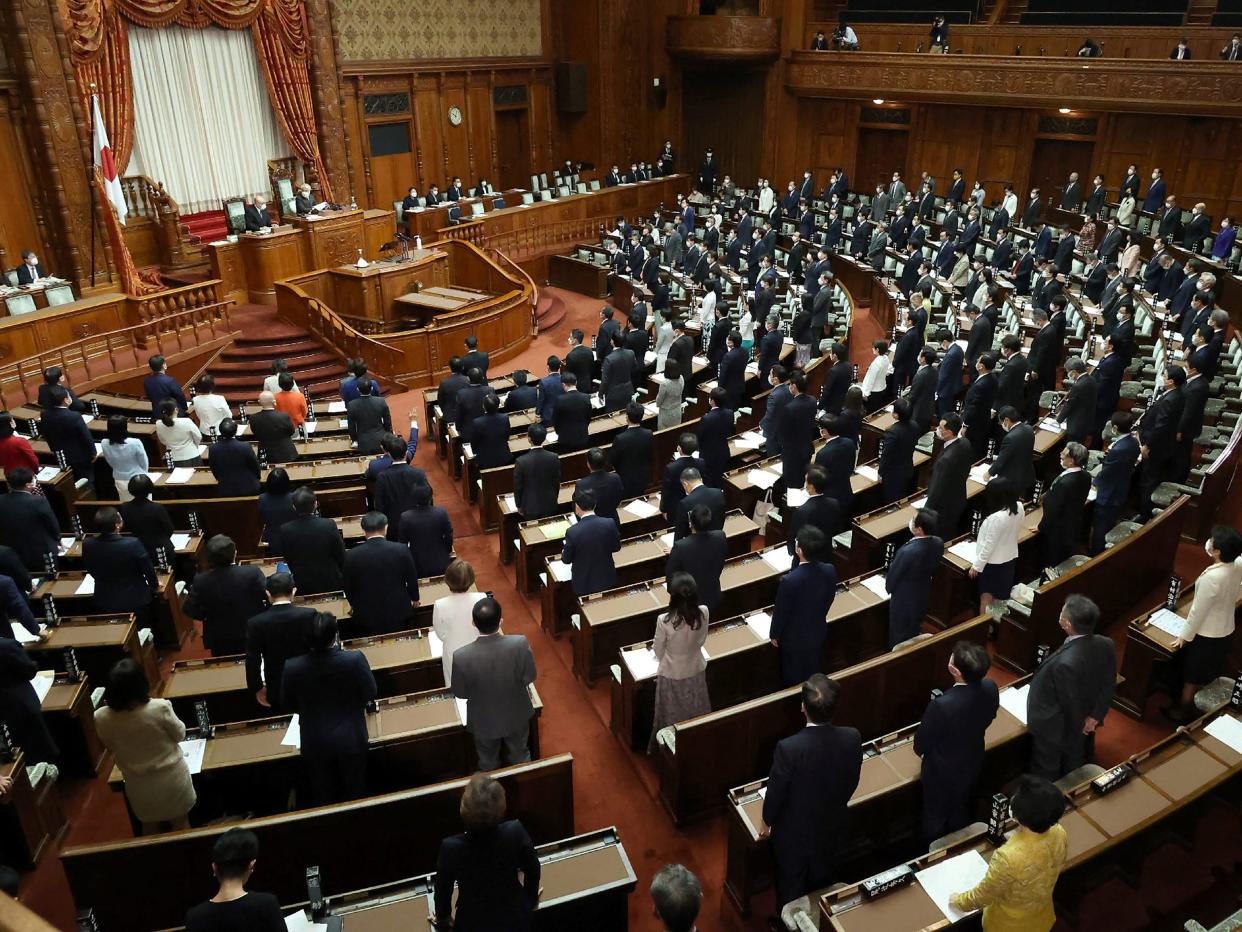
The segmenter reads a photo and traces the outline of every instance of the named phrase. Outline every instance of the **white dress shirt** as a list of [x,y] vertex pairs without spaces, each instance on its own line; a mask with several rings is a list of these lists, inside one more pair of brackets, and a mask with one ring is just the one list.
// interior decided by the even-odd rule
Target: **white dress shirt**
[[223,396],[213,393],[198,393],[192,401],[192,407],[197,416],[200,427],[204,430],[218,427],[222,420],[232,416],[228,403]]
[[886,354],[874,358],[868,367],[864,376],[861,387],[864,398],[868,398],[871,393],[884,390],[888,374],[892,371],[892,365],[890,355]]
[[989,515],[982,521],[978,535],[976,547],[976,558],[971,567],[977,572],[982,571],[987,564],[1005,564],[1018,557],[1018,539],[1023,526],[1024,518],[1023,506],[1019,504],[1019,513],[1013,514],[1004,508]]

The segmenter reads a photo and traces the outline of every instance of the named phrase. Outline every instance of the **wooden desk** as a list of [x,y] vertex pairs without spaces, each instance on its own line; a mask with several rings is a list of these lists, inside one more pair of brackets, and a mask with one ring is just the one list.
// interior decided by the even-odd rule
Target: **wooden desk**
[[21,750],[17,748],[13,761],[0,762],[0,775],[12,779],[12,786],[0,801],[0,840],[7,855],[13,859],[12,866],[30,870],[34,868],[48,843],[57,840],[65,828],[65,819],[60,809],[57,785],[44,779],[38,788],[31,786],[26,769],[26,760]]
[[[629,928],[627,901],[638,881],[615,828],[607,828],[566,840],[539,846],[536,850],[541,864],[541,894],[531,928],[537,932],[572,929],[623,932]],[[328,900],[328,915],[341,917],[347,932],[379,932],[394,929],[423,930],[434,911],[434,875],[427,876]]]
[[337,210],[325,209],[319,213],[288,217],[290,223],[304,235],[306,267],[313,269],[354,264],[364,246],[362,227],[363,213],[362,209],[349,209]]
[[[265,859],[264,889],[288,905],[305,899],[305,870],[311,863],[320,865],[325,895],[331,896],[417,876],[433,870],[440,840],[462,830],[457,807],[467,779],[459,779],[361,800],[350,804],[247,820],[241,824],[258,835]],[[216,884],[209,871],[186,872],[186,864],[208,864],[213,843],[237,822],[128,840],[62,849],[61,860],[77,909],[93,908],[103,928],[145,932],[175,928],[183,922],[187,902],[199,902],[214,895]],[[519,819],[537,845],[574,835],[572,757],[566,754],[498,770],[491,774],[506,788],[509,818]],[[143,909],[134,911],[132,886],[115,882],[117,877],[143,878]]]
[[[671,741],[659,743],[655,757],[660,778],[660,801],[678,825],[716,811],[725,802],[728,789],[760,778],[769,770],[776,742],[802,728],[800,686],[795,686],[671,726]],[[895,653],[887,653],[835,673],[834,678],[843,686],[834,722],[859,728],[864,741],[884,735],[920,718],[933,688],[947,688],[952,684],[945,665],[955,643],[963,639],[986,645],[990,616],[982,616]]]
[[153,690],[158,690],[161,678],[152,641],[143,644],[133,614],[119,614],[73,617],[62,617],[56,625],[46,629],[48,639],[25,644],[26,649],[42,669],[53,669],[64,673],[66,650],[73,649],[80,671],[96,684],[106,682],[109,671],[118,660],[128,656],[143,667]]
[[[264,714],[264,709],[257,704],[247,687],[244,654],[224,657],[176,661],[159,695],[171,701],[179,717],[190,727],[197,726],[195,706],[200,701],[206,702],[212,723],[243,721]],[[430,631],[417,629],[409,631],[343,641],[344,649],[359,650],[365,655],[375,677],[380,697],[443,688],[442,645]]]
[[388,259],[372,262],[365,268],[359,270],[354,262],[329,269],[328,279],[329,293],[325,296],[335,311],[362,329],[378,331],[403,329],[409,325],[395,302],[402,296],[418,288],[447,282],[450,276],[448,255],[443,249],[411,249],[408,259],[398,260]]
[[548,280],[550,285],[572,291],[595,298],[604,297],[608,289],[608,268],[597,263],[588,261],[571,256],[555,255],[549,258]]
[[[151,625],[157,646],[179,649],[193,633],[192,623],[182,610],[181,600],[174,587],[175,579],[171,572],[156,571],[158,588],[153,599]],[[65,572],[43,580],[30,596],[32,602],[41,603],[46,596],[53,597],[60,614],[90,614],[82,608],[88,606],[93,607],[93,592],[85,594],[78,592],[87,574],[79,572]],[[69,610],[64,612],[63,607],[67,601]]]
[[89,778],[97,776],[107,751],[97,735],[94,722],[94,708],[90,695],[95,686],[85,677],[76,682],[60,675],[42,701],[42,710],[45,721],[60,750],[59,765],[64,773]]

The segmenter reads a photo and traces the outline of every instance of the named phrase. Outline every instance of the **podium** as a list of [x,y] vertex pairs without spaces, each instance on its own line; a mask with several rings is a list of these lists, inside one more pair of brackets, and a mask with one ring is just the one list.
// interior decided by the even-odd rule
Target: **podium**
[[337,211],[326,210],[318,214],[289,217],[292,226],[305,232],[307,269],[315,269],[350,264],[356,261],[359,249],[364,248],[363,225],[364,210],[358,209],[348,209]]

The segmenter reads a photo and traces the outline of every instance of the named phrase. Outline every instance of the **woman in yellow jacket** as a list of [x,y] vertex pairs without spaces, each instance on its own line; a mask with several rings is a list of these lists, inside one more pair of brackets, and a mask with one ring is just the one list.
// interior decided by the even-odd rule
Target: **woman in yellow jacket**
[[1050,781],[1027,775],[1021,781],[1011,801],[1011,811],[1019,826],[1004,844],[993,853],[986,875],[974,889],[952,896],[951,905],[963,911],[983,909],[982,921],[984,932],[1048,932],[1055,923],[1052,892],[1067,856],[1067,833],[1058,823],[1065,809],[1064,795]]

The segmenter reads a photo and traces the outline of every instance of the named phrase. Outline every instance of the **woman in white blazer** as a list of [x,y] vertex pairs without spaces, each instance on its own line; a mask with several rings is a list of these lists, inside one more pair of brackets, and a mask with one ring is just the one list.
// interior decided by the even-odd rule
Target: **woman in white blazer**
[[473,610],[475,603],[486,597],[486,593],[471,591],[475,581],[475,573],[470,563],[455,559],[446,567],[445,580],[451,593],[438,599],[433,603],[432,630],[441,642],[444,679],[446,688],[451,686],[453,652],[473,642],[479,635],[473,623]]
[[1024,511],[1018,499],[1017,490],[1011,481],[1002,476],[989,481],[986,492],[995,509],[983,519],[977,535],[975,559],[969,572],[970,577],[978,580],[980,599],[980,614],[986,614],[994,600],[1009,598],[1016,572],[1019,536],[1023,525]]

